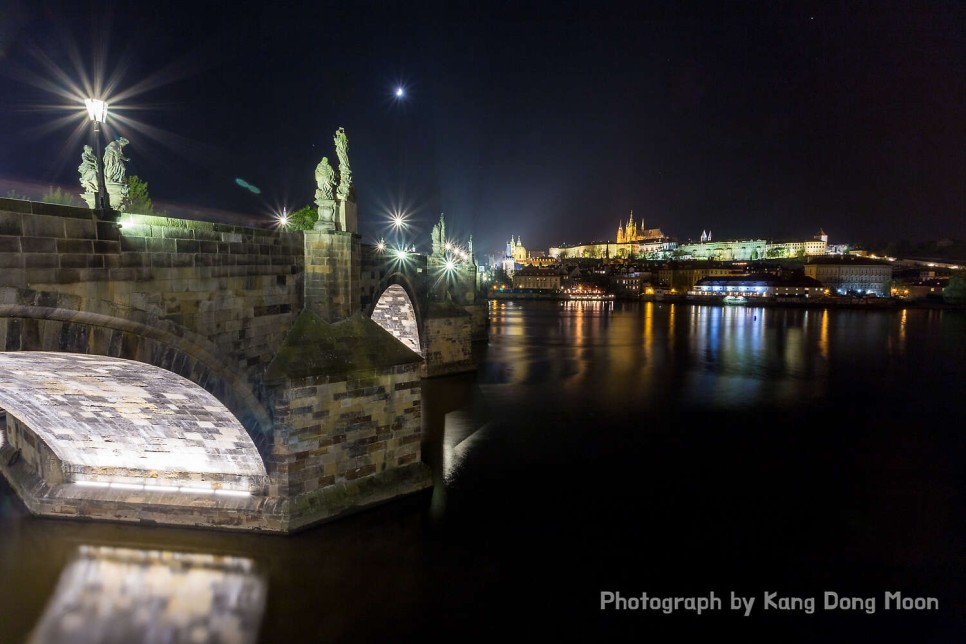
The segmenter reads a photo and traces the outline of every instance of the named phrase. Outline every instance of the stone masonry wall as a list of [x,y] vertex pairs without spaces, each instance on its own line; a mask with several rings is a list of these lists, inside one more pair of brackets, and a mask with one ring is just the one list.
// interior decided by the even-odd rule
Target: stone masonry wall
[[468,371],[472,371],[475,367],[473,362],[471,341],[472,331],[472,318],[466,314],[457,316],[429,317],[424,322],[424,335],[427,347],[425,353],[426,365],[426,375],[430,377]]
[[355,480],[417,463],[420,457],[421,407],[419,364],[414,363],[378,373],[355,374],[344,380],[329,382],[319,378],[308,378],[289,382],[275,390],[274,408],[276,421],[273,460],[282,488],[271,493],[295,498],[294,516],[312,513],[313,493],[329,486],[350,484]]
[[257,229],[221,224],[135,215],[121,215],[118,223],[97,220],[91,210],[0,199],[0,286],[13,286],[113,302],[119,307],[147,310],[159,320],[169,321],[207,337],[217,347],[226,364],[256,383],[261,368],[271,360],[301,306],[302,296],[303,241],[301,233]]
[[347,232],[330,233],[306,231],[304,235],[305,308],[328,322],[335,322],[348,317],[358,309],[360,296],[360,241],[358,236]]
[[[64,482],[65,477],[63,464],[37,434],[25,424],[11,414],[7,413],[6,418],[5,442],[9,444],[12,448],[19,451],[19,457],[35,473],[44,480],[52,484]],[[5,441],[0,441],[1,446]]]

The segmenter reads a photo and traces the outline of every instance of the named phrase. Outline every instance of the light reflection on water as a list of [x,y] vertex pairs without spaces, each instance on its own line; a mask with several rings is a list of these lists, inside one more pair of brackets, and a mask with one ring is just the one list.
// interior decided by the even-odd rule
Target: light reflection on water
[[543,382],[563,387],[578,396],[587,391],[614,405],[645,399],[657,401],[670,380],[684,383],[684,390],[676,390],[676,399],[694,405],[725,408],[767,403],[793,402],[822,395],[827,367],[828,312],[755,307],[686,306],[681,304],[600,302],[524,303],[504,302],[494,320],[488,363],[480,383],[492,398],[513,394],[504,389],[511,385],[540,387]]
[[256,641],[266,602],[266,582],[256,571],[252,560],[246,558],[110,547],[81,546],[75,558],[65,568],[44,614],[29,640],[31,644],[67,644],[111,642],[165,643],[170,642],[220,642],[244,644]]

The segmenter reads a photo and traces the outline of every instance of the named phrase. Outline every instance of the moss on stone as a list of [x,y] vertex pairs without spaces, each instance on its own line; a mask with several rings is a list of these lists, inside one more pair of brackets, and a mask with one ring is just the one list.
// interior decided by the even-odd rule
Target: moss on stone
[[470,314],[462,307],[450,301],[444,301],[442,302],[431,302],[427,308],[426,313],[426,317],[431,318],[462,317],[468,317]]
[[416,363],[422,358],[369,318],[360,313],[333,324],[329,324],[313,313],[303,310],[299,315],[278,352],[268,367],[265,379],[269,382],[318,376],[326,376],[337,380],[356,372],[382,370],[398,365]]

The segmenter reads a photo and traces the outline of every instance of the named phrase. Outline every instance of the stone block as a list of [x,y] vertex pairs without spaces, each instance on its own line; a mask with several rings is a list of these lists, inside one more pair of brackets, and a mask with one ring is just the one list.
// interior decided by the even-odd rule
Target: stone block
[[140,253],[145,251],[146,247],[146,242],[144,237],[138,237],[122,236],[119,240],[119,245],[122,252]]
[[93,243],[93,252],[101,254],[114,254],[120,252],[120,241],[104,240],[95,240]]
[[17,253],[0,253],[0,269],[19,268],[23,268],[24,255]]
[[56,252],[63,254],[68,253],[80,254],[82,253],[89,254],[93,253],[93,242],[89,240],[73,239],[56,239]]
[[45,237],[62,238],[66,237],[64,219],[59,217],[46,216],[42,215],[23,215],[23,235],[34,237]]
[[28,253],[23,255],[24,263],[24,267],[28,269],[33,269],[56,268],[59,266],[59,256],[55,253]]
[[19,236],[23,235],[22,217],[20,213],[0,212],[0,235],[4,235]]
[[32,237],[20,237],[20,244],[23,253],[57,253],[57,239],[52,238]]
[[104,264],[103,257],[98,255],[76,254],[64,254],[60,256],[60,266],[64,268],[103,268]]
[[97,239],[97,229],[93,218],[87,219],[67,219],[64,221],[65,227],[65,233],[67,238],[78,239]]
[[118,241],[122,238],[121,231],[116,222],[104,221],[96,221],[95,225],[97,233],[97,239]]

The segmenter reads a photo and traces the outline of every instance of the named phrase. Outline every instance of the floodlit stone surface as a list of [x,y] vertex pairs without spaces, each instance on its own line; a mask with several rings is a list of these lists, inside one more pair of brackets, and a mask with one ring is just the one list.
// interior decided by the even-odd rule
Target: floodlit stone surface
[[411,299],[402,286],[393,284],[386,289],[375,305],[372,316],[372,320],[391,333],[395,337],[417,353],[421,350],[416,314]]
[[[176,374],[145,364],[121,359],[87,355],[40,352],[0,352],[0,405],[15,421],[8,420],[8,437],[13,446],[26,451],[28,459],[43,460],[44,445],[62,465],[64,482],[89,481],[169,486],[174,485],[254,492],[264,485],[267,475],[261,458],[241,423],[210,393]],[[50,483],[61,483],[48,471],[42,477]]]

